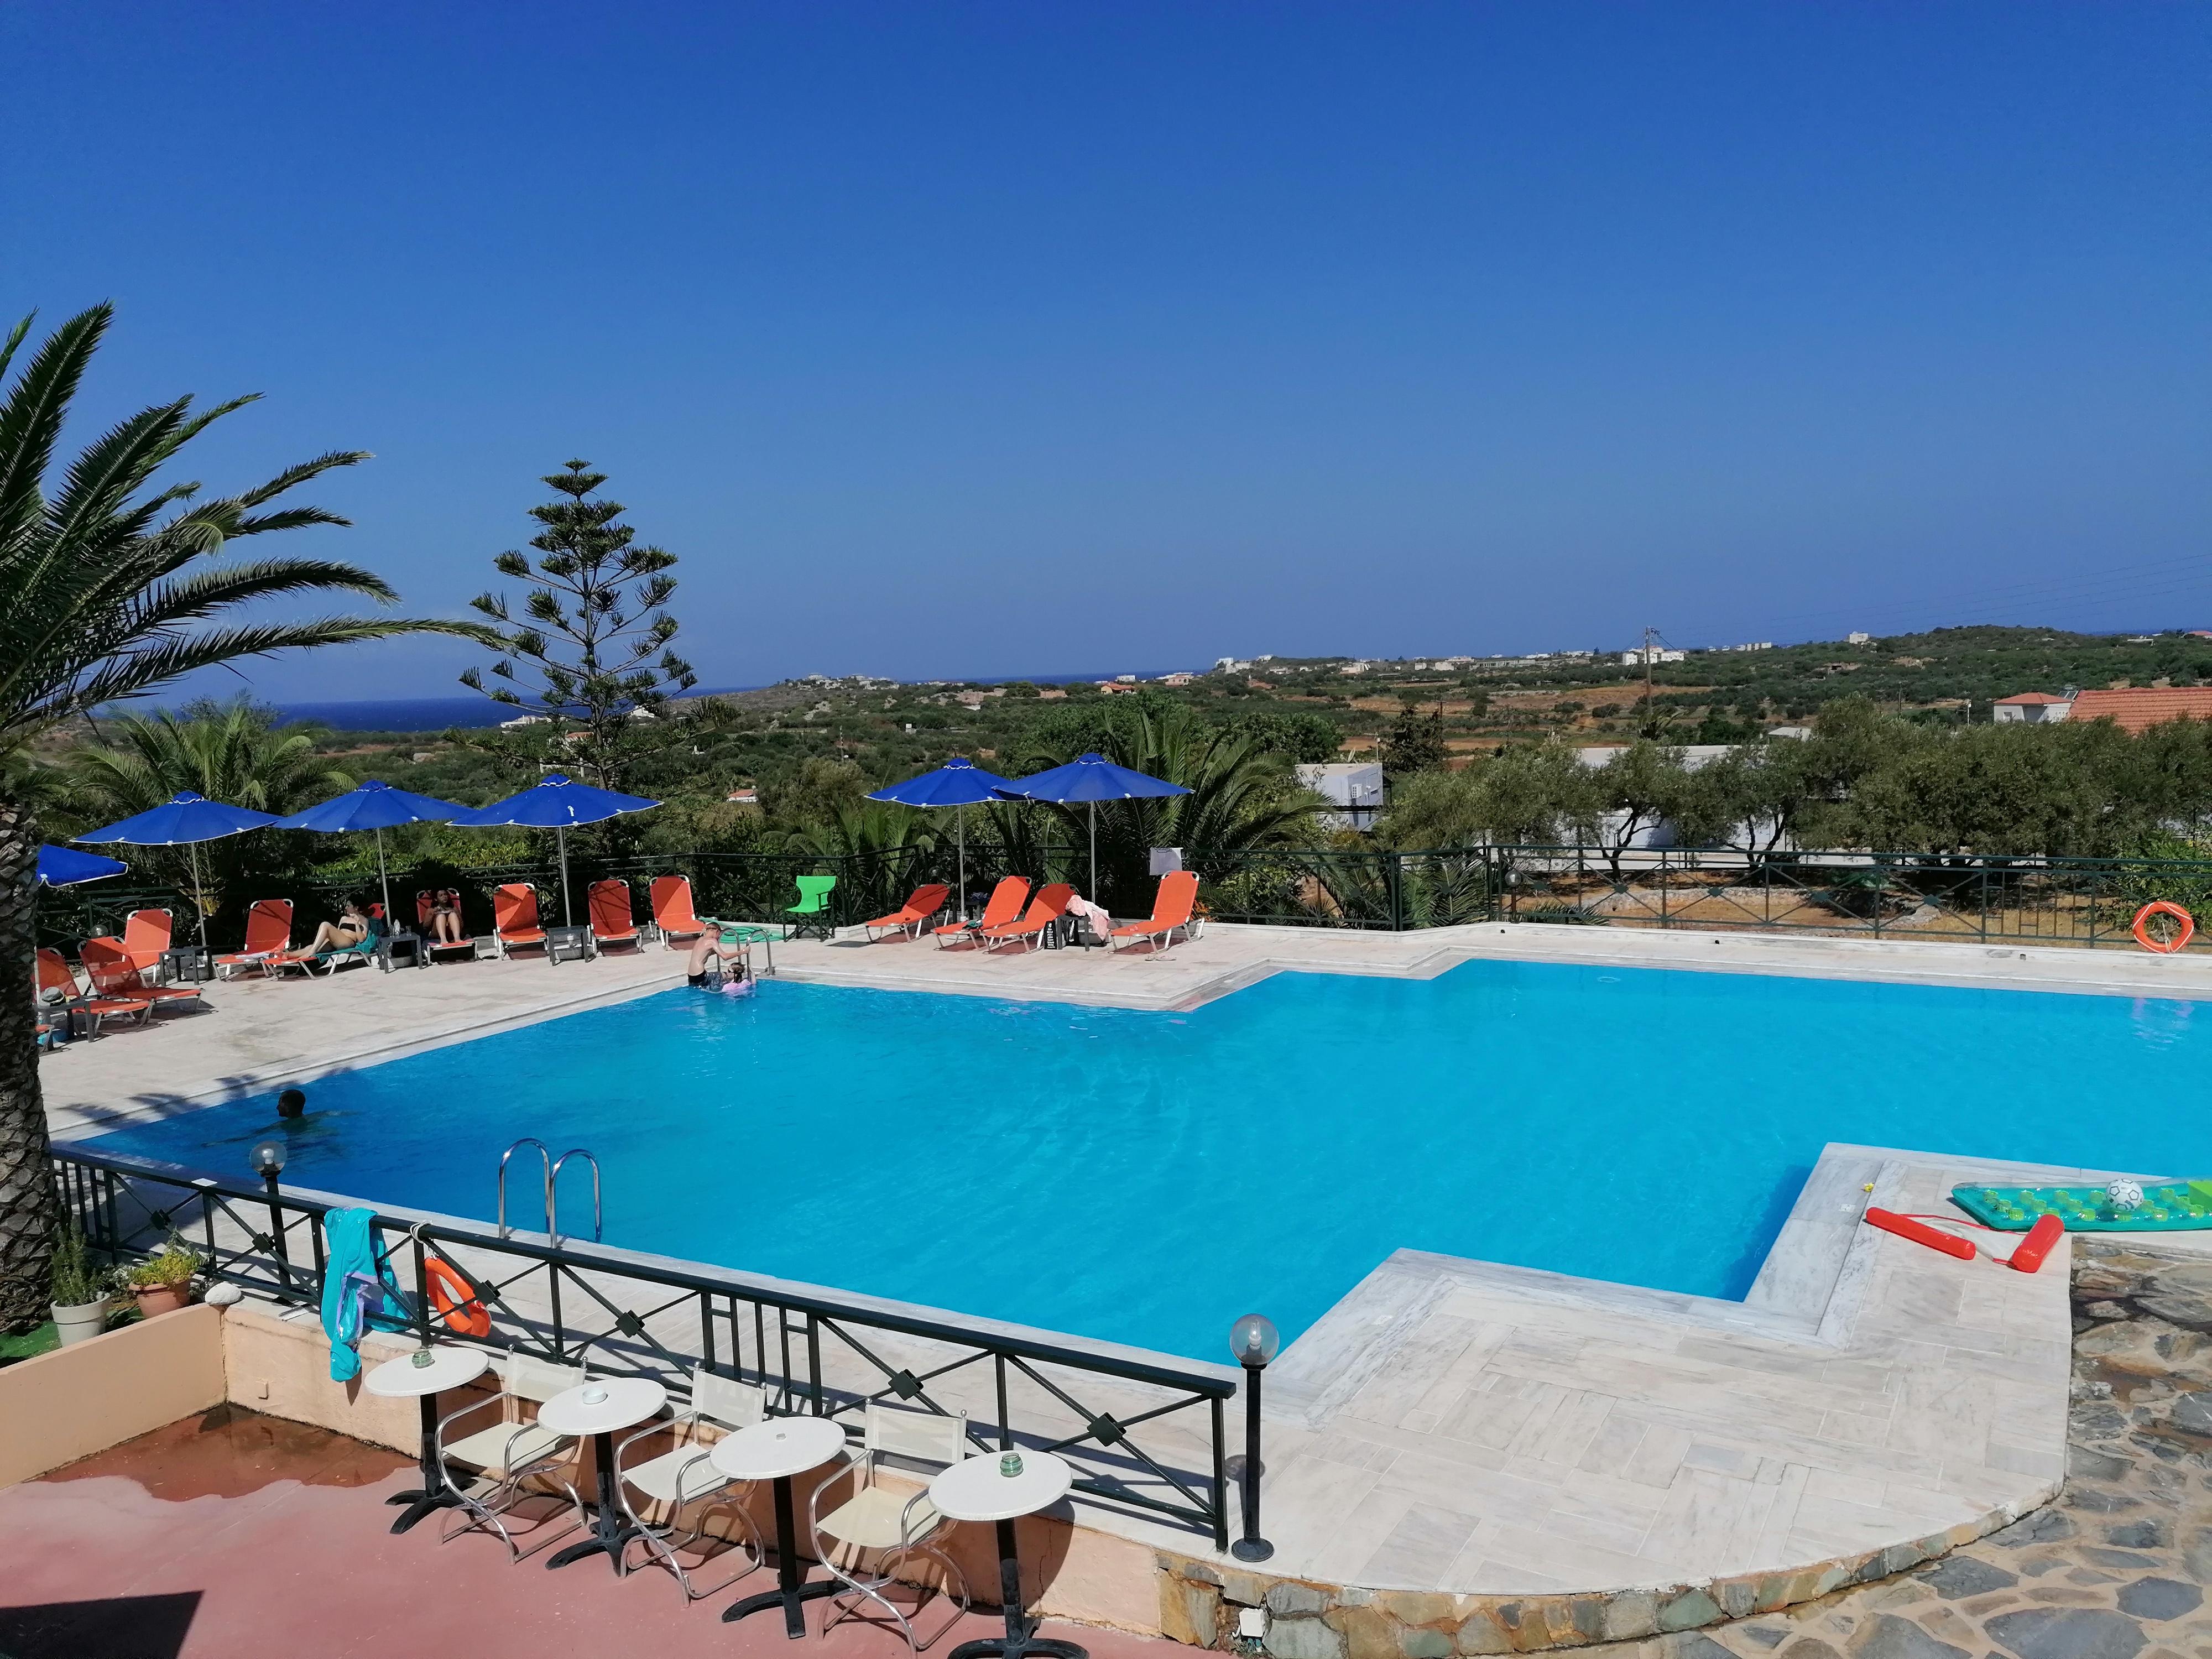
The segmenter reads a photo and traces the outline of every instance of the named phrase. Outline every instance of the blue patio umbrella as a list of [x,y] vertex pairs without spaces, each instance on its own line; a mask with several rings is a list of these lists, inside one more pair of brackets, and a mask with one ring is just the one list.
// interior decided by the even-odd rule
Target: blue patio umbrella
[[1004,799],[1018,787],[1009,781],[978,767],[963,757],[954,757],[942,768],[870,793],[867,799],[922,808],[953,807],[956,811],[958,880],[957,905],[964,920],[967,903],[964,859],[964,807]]
[[336,834],[368,830],[374,832],[386,917],[391,920],[392,914],[381,833],[385,829],[412,823],[446,821],[467,811],[459,805],[403,790],[372,778],[345,794],[280,819],[274,828]]
[[46,843],[40,848],[37,860],[37,880],[40,886],[64,887],[108,878],[125,872],[129,866],[120,861]]
[[192,849],[190,854],[201,946],[206,946],[206,907],[197,858],[197,844],[272,825],[277,822],[276,816],[207,799],[194,791],[182,791],[161,805],[103,828],[71,838],[78,842],[159,846],[186,845]]
[[1186,787],[1111,763],[1097,753],[1086,753],[1064,765],[1018,781],[1002,792],[1012,797],[1066,805],[1084,804],[1089,806],[1091,899],[1097,897],[1097,872],[1096,849],[1096,806],[1099,802],[1179,796],[1192,793]]
[[483,808],[458,813],[451,822],[463,827],[524,827],[556,829],[560,848],[564,925],[571,918],[565,839],[566,830],[658,806],[659,801],[583,785],[557,773],[546,777],[531,789]]

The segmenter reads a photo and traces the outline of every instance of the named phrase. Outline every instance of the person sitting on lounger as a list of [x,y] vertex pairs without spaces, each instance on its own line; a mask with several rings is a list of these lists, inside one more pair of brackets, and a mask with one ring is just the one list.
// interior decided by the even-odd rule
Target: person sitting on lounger
[[[687,966],[688,983],[695,988],[705,988],[708,977],[708,962],[715,962],[726,975],[742,979],[750,975],[749,948],[745,944],[726,942],[713,934],[702,934],[690,951]],[[731,964],[735,964],[734,975],[730,974]]]
[[458,893],[447,889],[437,893],[433,896],[430,920],[431,942],[437,944],[459,944],[463,939]]
[[315,954],[357,947],[370,932],[370,921],[357,900],[349,896],[343,902],[341,914],[337,921],[320,923],[315,937],[307,948],[309,952]]

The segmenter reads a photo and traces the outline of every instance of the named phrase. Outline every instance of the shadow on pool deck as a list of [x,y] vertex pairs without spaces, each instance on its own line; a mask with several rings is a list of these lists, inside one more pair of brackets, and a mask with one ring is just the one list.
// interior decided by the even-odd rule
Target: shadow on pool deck
[[[383,1497],[411,1480],[410,1460],[328,1431],[221,1407],[0,1492],[0,1652],[11,1659],[318,1659],[398,1653],[481,1657],[649,1653],[656,1659],[787,1654],[835,1659],[898,1659],[906,1648],[896,1633],[850,1623],[822,1638],[822,1603],[809,1605],[809,1640],[793,1648],[772,1617],[725,1626],[719,1615],[732,1599],[772,1582],[765,1571],[689,1607],[665,1573],[644,1570],[617,1580],[593,1560],[549,1573],[540,1558],[513,1565],[495,1539],[472,1534],[441,1546],[434,1521],[395,1538]],[[1158,1659],[1176,1644],[1108,1631],[1050,1626],[1101,1659]],[[931,1648],[933,1654],[1002,1629],[996,1614],[974,1613]]]

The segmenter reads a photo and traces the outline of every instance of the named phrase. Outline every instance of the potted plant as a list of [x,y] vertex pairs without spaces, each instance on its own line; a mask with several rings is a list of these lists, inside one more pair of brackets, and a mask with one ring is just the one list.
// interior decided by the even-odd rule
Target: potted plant
[[204,1265],[200,1255],[173,1237],[161,1252],[130,1271],[128,1283],[143,1316],[149,1317],[182,1309],[189,1299],[191,1279]]
[[52,1267],[52,1310],[60,1345],[68,1346],[101,1334],[110,1306],[101,1275],[94,1273],[88,1260],[82,1235],[73,1223],[64,1223],[53,1255]]

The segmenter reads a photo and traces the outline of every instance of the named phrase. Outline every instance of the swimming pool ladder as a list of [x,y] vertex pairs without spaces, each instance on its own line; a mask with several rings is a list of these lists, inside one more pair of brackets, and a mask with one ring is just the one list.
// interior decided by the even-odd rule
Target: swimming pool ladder
[[501,1155],[497,1176],[496,1218],[497,1237],[506,1238],[511,1232],[507,1220],[506,1182],[508,1163],[524,1147],[535,1147],[540,1154],[543,1176],[544,1229],[550,1242],[558,1244],[561,1237],[557,1229],[557,1181],[561,1170],[570,1158],[580,1158],[591,1168],[594,1217],[592,1241],[601,1242],[603,1229],[601,1170],[594,1155],[584,1148],[573,1148],[555,1158],[545,1144],[533,1137],[526,1137],[511,1145]]

